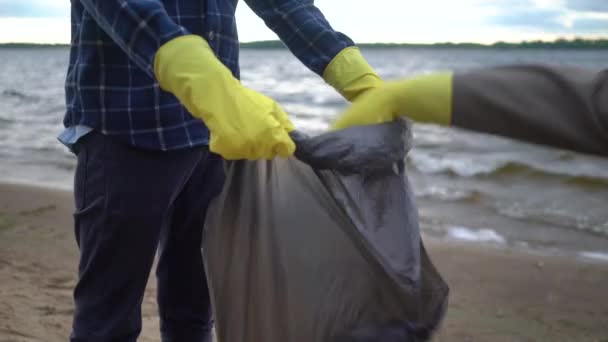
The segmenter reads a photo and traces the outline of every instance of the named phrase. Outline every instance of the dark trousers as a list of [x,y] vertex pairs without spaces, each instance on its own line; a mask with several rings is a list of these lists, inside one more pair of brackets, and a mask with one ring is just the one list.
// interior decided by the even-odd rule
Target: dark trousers
[[75,177],[75,233],[80,252],[79,279],[74,292],[75,309],[71,341],[135,341],[141,330],[141,306],[146,285],[157,249],[159,250],[159,261],[157,269],[158,302],[162,341],[193,342],[211,341],[212,315],[203,261],[200,249],[205,216],[209,203],[221,190],[224,179],[222,159],[204,148],[194,148],[169,152],[144,151],[120,143],[99,133],[93,132],[83,138],[77,145],[78,162]]

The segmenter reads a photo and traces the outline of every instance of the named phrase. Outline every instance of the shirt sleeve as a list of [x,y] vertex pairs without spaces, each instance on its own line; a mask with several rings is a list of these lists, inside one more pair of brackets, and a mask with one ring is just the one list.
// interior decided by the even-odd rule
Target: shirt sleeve
[[453,104],[452,125],[477,131],[501,135],[525,141],[599,155],[608,156],[608,70],[597,70],[575,67],[540,65],[514,65],[472,70],[454,74],[453,85]]
[[159,48],[166,42],[181,35],[190,34],[187,30],[171,20],[160,0],[79,0],[89,15],[94,19],[97,24],[129,57],[136,65],[153,77],[153,63],[154,57]]
[[353,41],[345,35],[334,30],[327,21],[321,12],[314,4],[314,0],[245,0],[249,7],[260,17],[271,30],[275,32],[292,53],[305,65],[320,76],[331,60],[341,51],[345,48],[354,45]]

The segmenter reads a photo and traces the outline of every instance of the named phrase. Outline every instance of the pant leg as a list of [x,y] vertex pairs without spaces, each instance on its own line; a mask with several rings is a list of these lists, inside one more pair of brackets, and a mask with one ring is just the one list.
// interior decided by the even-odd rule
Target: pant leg
[[148,152],[125,146],[95,131],[84,137],[78,148],[78,161],[75,180],[75,232],[80,251],[79,279],[74,292],[75,309],[71,341],[135,341],[141,330],[141,305],[146,284],[157,248],[162,227],[166,224],[171,201],[176,196],[200,158],[201,152],[193,150],[177,152]]
[[174,203],[169,227],[161,238],[161,252],[157,271],[158,283],[158,299],[161,322],[161,335],[164,342],[211,342],[212,318],[211,306],[201,251],[202,236],[204,221],[209,203],[221,191],[224,181],[223,161],[216,154],[209,154],[195,168],[186,185]]

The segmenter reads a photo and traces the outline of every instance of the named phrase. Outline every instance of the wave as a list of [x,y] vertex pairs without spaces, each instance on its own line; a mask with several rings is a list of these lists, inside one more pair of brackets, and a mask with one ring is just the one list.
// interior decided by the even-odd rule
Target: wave
[[532,176],[556,176],[567,177],[566,181],[568,184],[589,187],[604,185],[608,185],[608,174],[604,174],[604,172],[596,173],[591,173],[579,172],[575,170],[553,169],[546,167],[516,162],[508,162],[491,174],[496,176],[525,173]]
[[420,172],[428,174],[447,174],[460,177],[494,177],[524,173],[534,176],[556,176],[567,177],[569,183],[586,186],[599,185],[608,185],[608,161],[587,157],[572,160],[561,158],[557,158],[550,160],[530,160],[531,156],[507,154],[486,155],[476,156],[471,153],[434,153],[415,151],[408,158],[413,166]]
[[586,251],[582,251],[584,252],[579,252],[578,256],[584,259],[588,259],[605,262],[608,262],[608,253],[606,252]]
[[35,101],[39,99],[37,96],[29,94],[13,89],[6,89],[1,93],[3,97],[10,98],[15,98],[21,100],[26,100]]
[[2,95],[8,97],[26,98],[27,97],[24,93],[11,89],[7,89],[2,92]]
[[417,188],[415,192],[416,197],[421,198],[425,198],[436,199],[444,201],[453,201],[476,202],[480,200],[481,194],[476,191],[472,191],[456,189],[434,185],[418,190]]
[[8,118],[0,116],[0,128],[5,125],[11,124],[16,122],[16,120],[12,118]]
[[483,229],[475,230],[470,228],[459,226],[453,226],[447,228],[447,237],[450,238],[463,241],[476,242],[492,243],[501,244],[501,245],[506,243],[506,238],[495,231],[491,229]]
[[568,229],[574,229],[598,236],[608,237],[608,222],[606,222],[604,217],[597,217],[591,213],[587,213],[575,212],[573,208],[555,208],[548,206],[538,206],[520,203],[511,203],[509,206],[499,202],[494,206],[497,213],[506,217],[525,221],[551,225]]

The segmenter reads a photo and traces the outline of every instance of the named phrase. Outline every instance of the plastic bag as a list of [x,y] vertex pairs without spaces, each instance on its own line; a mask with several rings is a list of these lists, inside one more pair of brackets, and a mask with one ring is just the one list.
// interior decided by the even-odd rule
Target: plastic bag
[[417,210],[404,168],[404,160],[410,147],[411,137],[409,126],[404,120],[391,123],[346,129],[311,138],[297,132],[292,135],[297,145],[296,158],[267,161],[242,161],[227,163],[225,187],[208,211],[202,249],[216,322],[216,334],[219,342],[417,341],[427,339],[440,323],[446,307],[448,288],[430,261],[420,239]]

